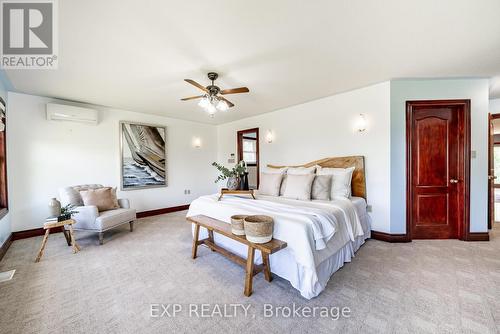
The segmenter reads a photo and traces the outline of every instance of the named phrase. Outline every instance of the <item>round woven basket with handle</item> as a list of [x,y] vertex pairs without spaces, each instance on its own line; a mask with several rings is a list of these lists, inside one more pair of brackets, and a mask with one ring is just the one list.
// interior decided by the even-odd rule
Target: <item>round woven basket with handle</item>
[[273,234],[273,228],[274,222],[272,217],[261,215],[255,215],[253,216],[247,216],[244,220],[244,227],[247,240],[254,243],[266,243],[272,240]]
[[244,224],[244,219],[248,216],[246,215],[235,215],[231,216],[231,230],[233,234],[238,235],[245,235]]

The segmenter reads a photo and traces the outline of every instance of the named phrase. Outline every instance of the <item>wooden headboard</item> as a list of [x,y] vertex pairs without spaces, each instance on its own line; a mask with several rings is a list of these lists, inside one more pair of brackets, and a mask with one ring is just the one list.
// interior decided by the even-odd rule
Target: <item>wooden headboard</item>
[[[289,167],[311,167],[317,165],[327,168],[342,168],[355,167],[353,174],[351,186],[352,188],[352,195],[358,197],[362,197],[366,199],[366,180],[365,171],[364,156],[351,156],[349,157],[332,157],[310,162],[303,165],[293,166],[287,166]],[[282,166],[268,165],[269,168],[281,168],[286,166]]]

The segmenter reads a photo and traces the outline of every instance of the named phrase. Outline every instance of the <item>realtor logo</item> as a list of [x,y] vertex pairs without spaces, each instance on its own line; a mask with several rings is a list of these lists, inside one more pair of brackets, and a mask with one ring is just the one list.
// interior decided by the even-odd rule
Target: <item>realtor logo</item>
[[1,68],[6,69],[53,69],[57,68],[57,37],[56,33],[57,27],[57,5],[56,0],[33,0],[29,1],[13,0],[2,0],[1,5],[2,31],[1,35],[2,39],[1,44],[2,48],[1,55]]

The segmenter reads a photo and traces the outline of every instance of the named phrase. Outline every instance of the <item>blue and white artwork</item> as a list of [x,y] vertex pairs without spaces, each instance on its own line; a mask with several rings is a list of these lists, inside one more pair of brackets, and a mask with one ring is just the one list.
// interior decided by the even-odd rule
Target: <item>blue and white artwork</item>
[[121,142],[121,160],[122,190],[130,190],[153,187],[162,187],[167,186],[166,143],[166,127],[126,122],[120,122]]

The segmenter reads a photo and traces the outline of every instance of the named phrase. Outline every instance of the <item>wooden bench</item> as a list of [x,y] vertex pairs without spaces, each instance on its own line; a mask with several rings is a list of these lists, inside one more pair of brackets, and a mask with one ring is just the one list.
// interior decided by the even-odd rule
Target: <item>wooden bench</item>
[[[256,244],[248,241],[245,236],[234,235],[231,231],[231,224],[202,215],[196,215],[198,216],[188,217],[187,221],[196,225],[195,226],[192,249],[192,257],[194,260],[197,256],[197,249],[199,245],[204,244],[209,247],[212,251],[215,251],[246,268],[244,295],[248,297],[252,294],[252,287],[253,277],[263,270],[265,279],[270,283],[272,279],[270,266],[269,255],[287,247],[287,243],[281,240],[273,239],[269,242],[264,244]],[[248,246],[248,253],[247,260],[215,244],[214,239],[214,232],[225,236]],[[263,261],[262,265],[254,265],[255,249],[261,252]],[[208,229],[208,238],[199,241],[199,234],[200,226]]]

